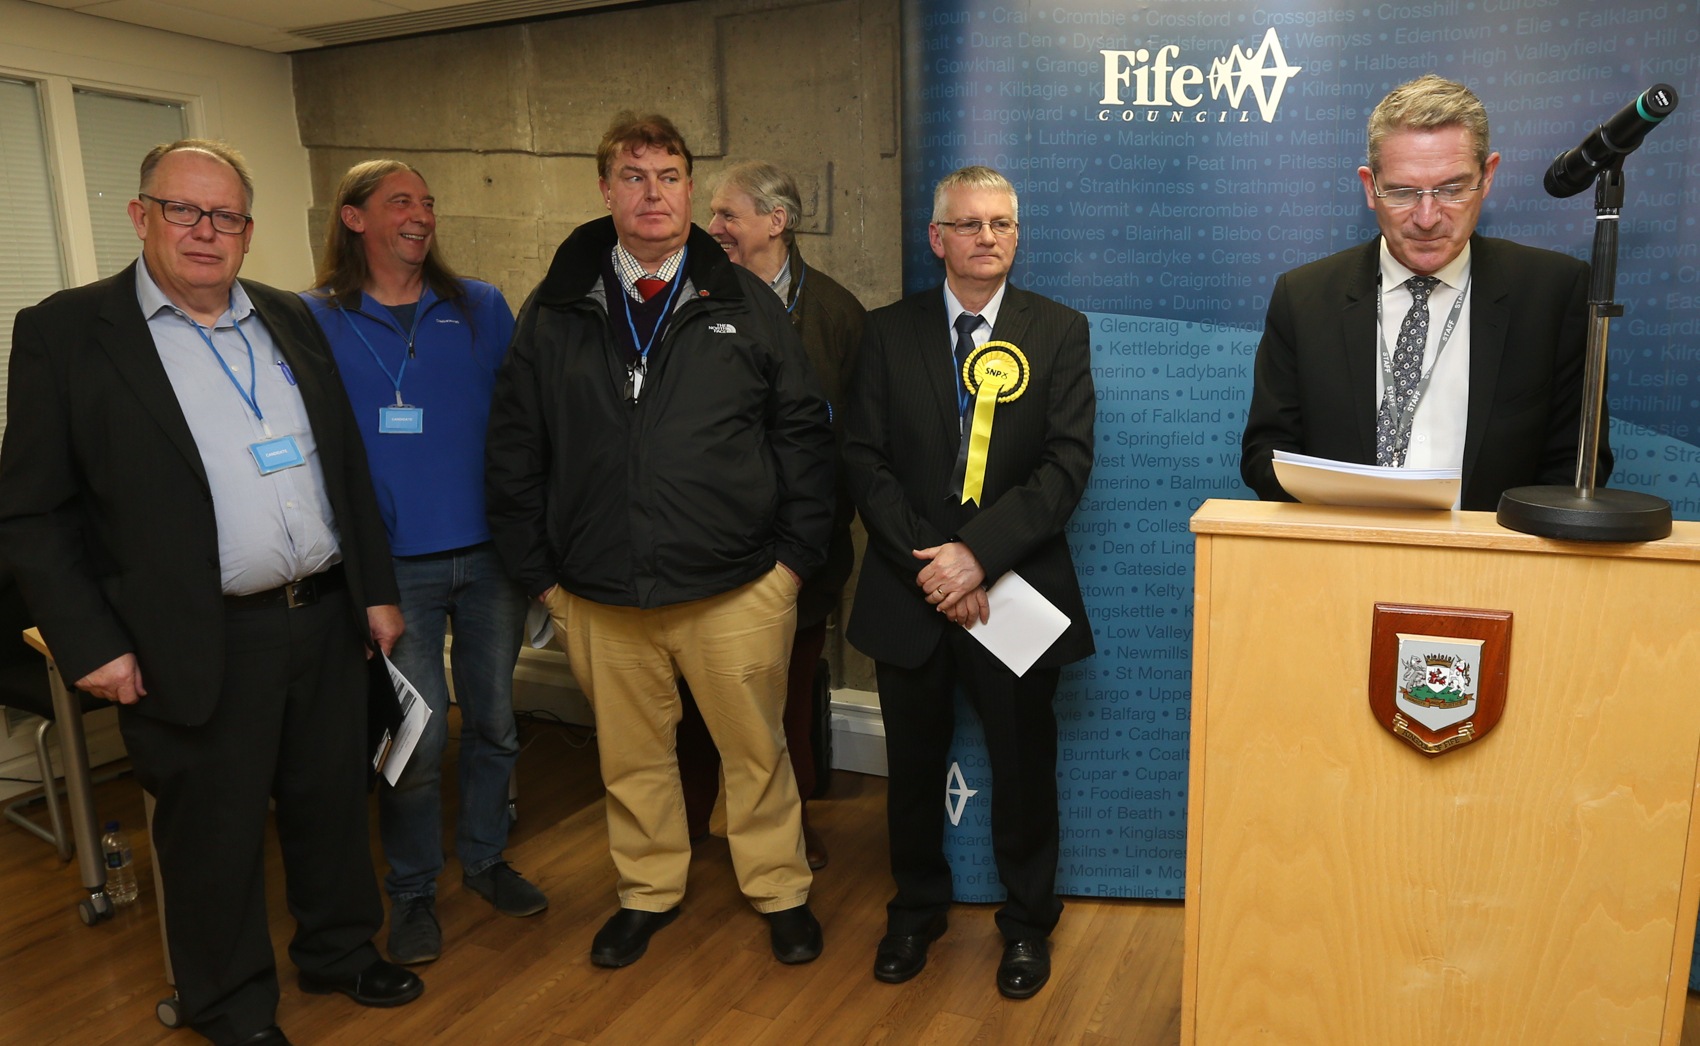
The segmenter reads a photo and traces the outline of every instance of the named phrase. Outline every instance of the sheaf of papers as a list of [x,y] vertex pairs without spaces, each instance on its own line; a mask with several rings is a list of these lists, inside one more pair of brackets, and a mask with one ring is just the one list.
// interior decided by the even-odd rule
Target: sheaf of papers
[[421,736],[432,711],[420,694],[385,655],[378,653],[383,657],[402,710],[402,720],[382,766],[382,773],[391,786],[395,786]]
[[540,649],[546,646],[554,636],[554,628],[551,615],[547,607],[533,599],[528,609],[525,625],[526,645],[532,649]]
[[1068,628],[1069,618],[1015,572],[1011,570],[988,590],[989,619],[985,623],[975,622],[968,633],[1020,678]]
[[1461,484],[1461,469],[1407,469],[1356,464],[1276,450],[1272,453],[1274,470],[1283,489],[1303,503],[1341,506],[1446,510],[1457,505]]

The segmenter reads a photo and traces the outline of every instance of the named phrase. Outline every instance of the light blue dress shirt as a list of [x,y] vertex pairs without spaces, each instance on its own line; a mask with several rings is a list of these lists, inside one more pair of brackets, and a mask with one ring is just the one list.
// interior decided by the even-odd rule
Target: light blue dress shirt
[[[223,593],[235,596],[268,590],[324,570],[342,559],[311,426],[302,399],[271,337],[239,282],[232,285],[230,308],[205,332],[245,391],[249,380],[248,340],[254,350],[256,400],[265,422],[256,417],[196,329],[199,325],[169,300],[150,274],[144,259],[136,265],[137,298],[160,358],[199,451],[213,497]],[[306,464],[261,476],[249,445],[283,435],[294,435]]]

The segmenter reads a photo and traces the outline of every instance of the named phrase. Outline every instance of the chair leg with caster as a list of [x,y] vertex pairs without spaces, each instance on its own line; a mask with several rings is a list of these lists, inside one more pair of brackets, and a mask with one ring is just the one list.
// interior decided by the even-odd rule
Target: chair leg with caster
[[98,891],[92,891],[87,899],[78,902],[77,911],[84,924],[91,927],[103,921],[111,919],[115,914],[115,905],[103,889]]
[[175,1029],[181,1027],[185,1024],[180,998],[175,993],[170,997],[160,1000],[156,1006],[156,1015],[161,1024],[168,1028]]

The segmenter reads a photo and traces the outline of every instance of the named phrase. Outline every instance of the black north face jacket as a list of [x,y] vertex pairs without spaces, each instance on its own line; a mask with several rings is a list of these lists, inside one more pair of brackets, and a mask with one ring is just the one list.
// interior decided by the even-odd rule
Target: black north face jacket
[[532,596],[557,583],[582,598],[609,605],[658,607],[723,593],[762,576],[779,560],[806,579],[822,565],[831,535],[834,505],[833,442],[829,411],[799,338],[776,296],[748,271],[730,262],[719,244],[693,224],[683,286],[669,326],[651,353],[641,395],[635,404],[625,400],[626,367],[610,331],[602,281],[603,263],[617,239],[612,219],[606,217],[578,227],[558,250],[547,275],[521,308],[512,344],[497,379],[487,441],[486,482],[489,523],[505,566]]

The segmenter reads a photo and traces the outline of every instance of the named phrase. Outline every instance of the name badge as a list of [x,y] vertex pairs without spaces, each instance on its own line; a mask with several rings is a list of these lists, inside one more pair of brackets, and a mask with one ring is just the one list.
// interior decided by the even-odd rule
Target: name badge
[[378,430],[380,434],[421,434],[423,430],[423,408],[407,406],[380,407],[379,425]]
[[249,448],[262,476],[306,464],[305,459],[293,435],[284,436],[251,444]]

